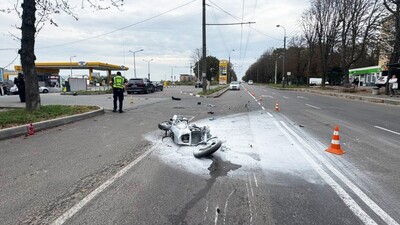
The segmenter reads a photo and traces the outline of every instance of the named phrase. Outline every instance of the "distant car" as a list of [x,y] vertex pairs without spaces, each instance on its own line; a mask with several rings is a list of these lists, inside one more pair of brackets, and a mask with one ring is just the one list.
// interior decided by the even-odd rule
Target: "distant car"
[[[10,88],[9,92],[12,94],[18,94],[19,92],[18,88],[15,84],[14,86]],[[39,93],[48,93],[49,91],[49,89],[48,88],[43,86],[39,86]]]
[[229,90],[240,90],[240,83],[237,81],[232,81],[229,86]]
[[249,85],[253,85],[253,80],[249,80],[248,83]]
[[379,76],[376,80],[375,82],[375,86],[377,86],[379,88],[386,86],[386,84],[388,80],[388,76],[387,76],[381,75],[383,76]]
[[146,78],[130,78],[128,82],[126,88],[128,94],[130,94],[136,92],[141,92],[146,93],[146,94],[150,92],[152,93],[155,91],[155,87],[153,83]]
[[203,87],[203,83],[201,81],[197,81],[195,84],[195,88],[202,88]]
[[163,91],[163,83],[161,82],[155,82],[154,87],[155,87],[155,91]]
[[39,88],[39,92],[42,93],[48,93],[49,91],[50,90],[46,87],[40,86]]

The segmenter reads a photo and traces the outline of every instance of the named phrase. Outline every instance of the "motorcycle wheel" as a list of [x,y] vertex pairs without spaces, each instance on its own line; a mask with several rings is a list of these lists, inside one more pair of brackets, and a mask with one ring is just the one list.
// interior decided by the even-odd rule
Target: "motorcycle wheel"
[[210,138],[205,145],[201,145],[197,146],[197,148],[193,153],[193,155],[197,158],[205,157],[208,156],[212,154],[220,148],[223,142],[216,138]]
[[161,122],[158,124],[158,128],[165,131],[170,130],[170,129],[172,125],[171,121],[163,121],[165,122]]

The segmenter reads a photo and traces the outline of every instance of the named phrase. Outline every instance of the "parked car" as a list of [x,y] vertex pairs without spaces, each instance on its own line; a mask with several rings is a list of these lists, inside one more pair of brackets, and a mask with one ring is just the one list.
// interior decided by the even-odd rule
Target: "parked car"
[[163,83],[161,82],[155,82],[155,86],[154,84],[155,88],[155,91],[163,91]]
[[381,76],[380,76],[376,79],[375,83],[375,87],[376,86],[379,88],[386,86],[386,84],[388,80],[388,76],[383,75]]
[[[18,94],[19,92],[18,88],[15,84],[14,86],[10,88],[9,93],[12,94]],[[39,93],[48,93],[49,91],[49,89],[48,88],[43,86],[39,86]]]
[[253,80],[249,80],[248,83],[249,85],[253,85]]
[[153,83],[146,78],[130,78],[128,82],[126,88],[128,94],[131,94],[135,92],[141,92],[146,93],[146,94],[150,92],[152,93],[155,91],[155,87]]
[[46,87],[42,86],[39,87],[39,92],[42,93],[48,93],[49,91],[50,90]]
[[229,90],[240,90],[240,83],[237,81],[232,81],[229,86]]
[[195,88],[202,88],[203,87],[203,83],[200,81],[196,81],[195,86]]

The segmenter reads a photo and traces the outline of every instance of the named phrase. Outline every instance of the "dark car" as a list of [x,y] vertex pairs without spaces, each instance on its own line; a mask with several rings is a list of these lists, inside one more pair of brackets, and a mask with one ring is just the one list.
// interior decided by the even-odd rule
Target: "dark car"
[[195,84],[195,88],[202,88],[203,87],[203,83],[201,81],[197,81]]
[[155,91],[155,87],[153,83],[146,78],[130,78],[126,87],[127,93],[130,94],[136,92],[141,92],[146,93],[146,94],[150,92],[152,93]]
[[163,83],[161,82],[155,82],[155,86],[154,84],[155,88],[155,91],[163,91]]

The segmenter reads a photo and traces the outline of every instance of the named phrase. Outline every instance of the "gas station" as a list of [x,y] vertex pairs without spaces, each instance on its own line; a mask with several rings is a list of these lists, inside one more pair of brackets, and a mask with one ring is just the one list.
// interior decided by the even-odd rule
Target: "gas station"
[[[35,64],[38,77],[38,81],[43,83],[45,87],[46,86],[54,86],[55,83],[58,82],[61,84],[60,75],[59,76],[60,70],[71,70],[71,75],[73,70],[88,70],[88,79],[90,82],[93,78],[94,71],[107,71],[107,84],[111,80],[111,76],[113,71],[125,71],[130,69],[122,65],[117,65],[108,63],[100,62],[86,62],[80,61],[78,62],[36,62]],[[15,65],[14,68],[16,73],[24,73],[21,65]],[[4,77],[7,81],[10,77]]]

